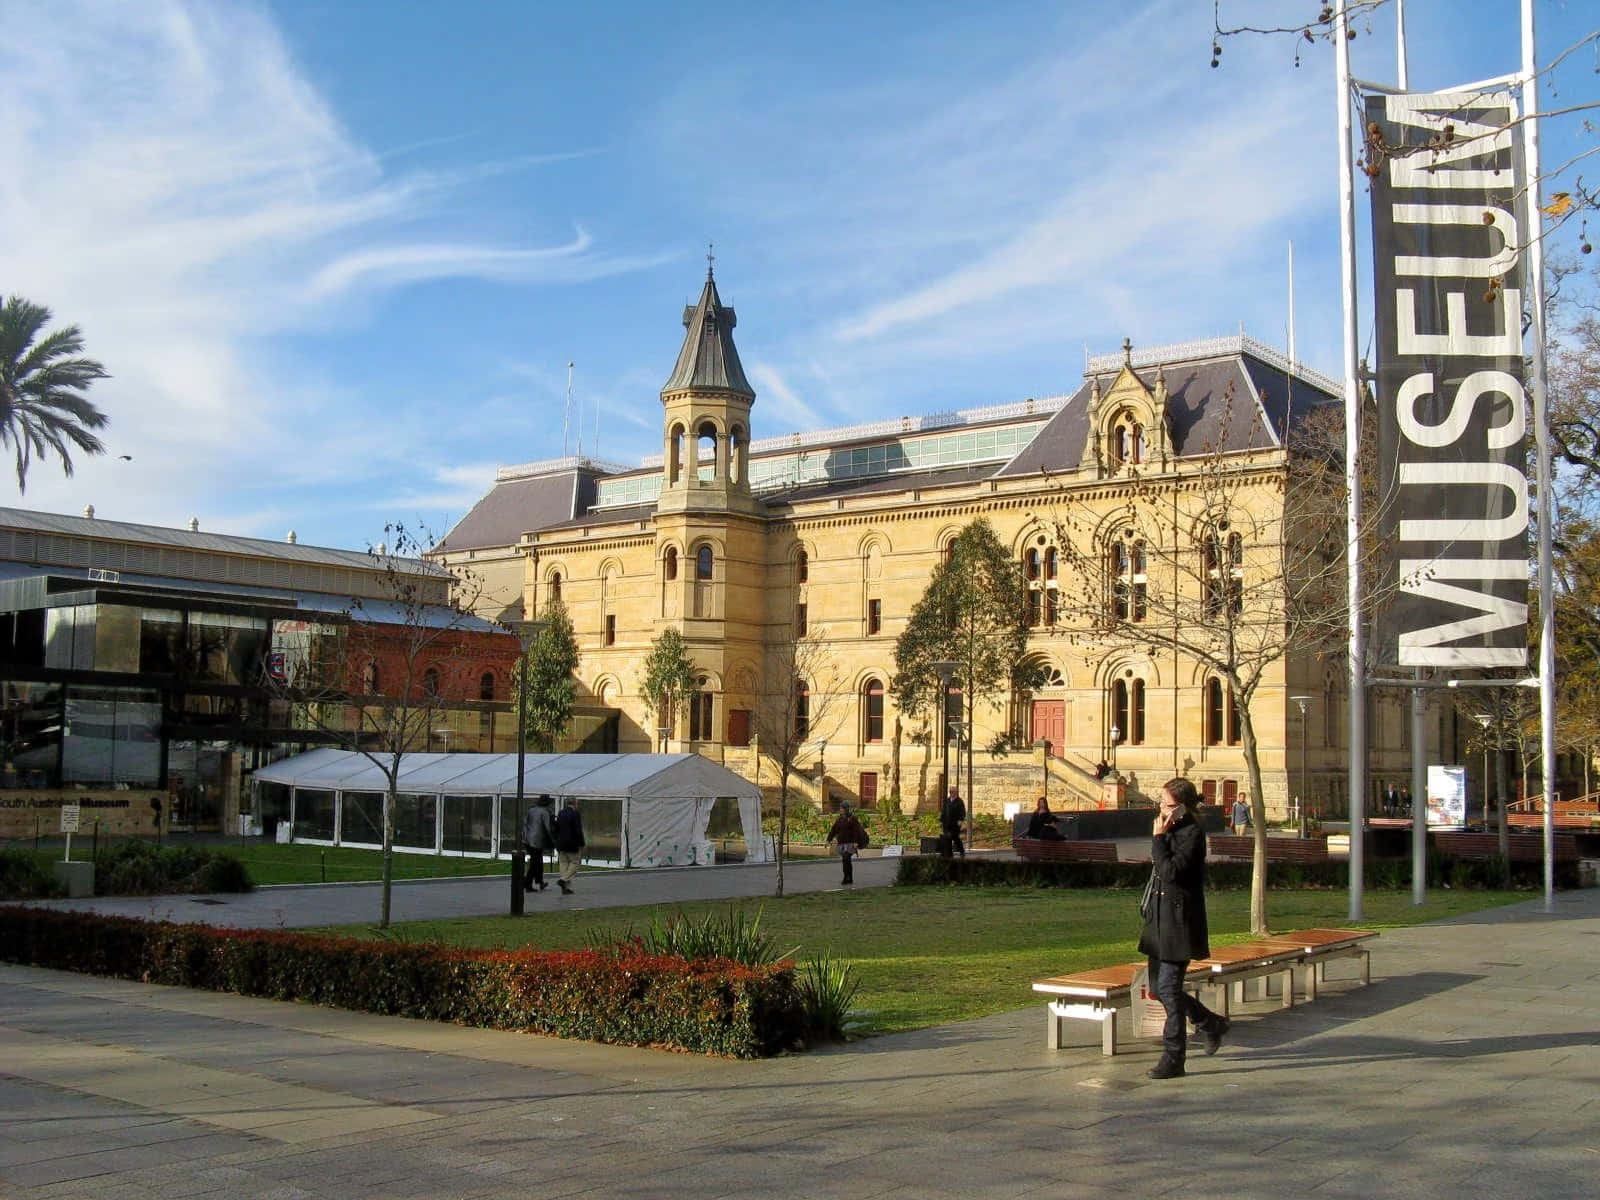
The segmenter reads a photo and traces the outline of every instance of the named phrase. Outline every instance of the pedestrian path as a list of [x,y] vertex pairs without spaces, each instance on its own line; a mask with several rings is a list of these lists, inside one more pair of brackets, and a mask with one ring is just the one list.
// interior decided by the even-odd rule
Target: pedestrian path
[[[381,884],[267,886],[250,893],[197,896],[109,897],[33,902],[46,907],[239,928],[297,928],[378,922],[381,904]],[[525,896],[525,911],[536,912],[762,897],[776,894],[776,864],[742,864],[712,867],[584,871],[574,883],[574,895],[564,896],[554,887]],[[395,881],[391,891],[391,919],[396,922],[508,914],[511,894],[509,876]],[[840,888],[840,865],[835,859],[785,863],[785,891],[791,895]],[[855,864],[855,888],[887,886],[893,882],[899,859],[861,858]]]
[[1553,916],[1538,901],[1384,933],[1373,948],[1371,988],[1329,986],[1315,1005],[1244,1005],[1219,1056],[1192,1060],[1186,1080],[1146,1080],[1157,1049],[1148,1041],[1106,1060],[1091,1029],[1076,1048],[1047,1052],[1026,978],[1018,978],[1018,1012],[752,1064],[471,1029],[15,967],[0,967],[0,1197],[141,1200],[179,1196],[353,1200],[405,1197],[750,1199],[1022,1197],[1440,1197],[1510,1195],[1566,1200],[1600,1192],[1600,889],[1559,894]]

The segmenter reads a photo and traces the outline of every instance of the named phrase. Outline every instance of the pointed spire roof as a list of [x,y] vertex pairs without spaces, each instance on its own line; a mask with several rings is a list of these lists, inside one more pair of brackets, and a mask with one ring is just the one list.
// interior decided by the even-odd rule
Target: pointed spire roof
[[753,400],[754,392],[745,376],[732,336],[736,321],[735,309],[722,306],[712,271],[710,267],[698,304],[685,308],[683,318],[686,335],[672,375],[662,389],[663,394],[683,390],[713,390],[731,393]]

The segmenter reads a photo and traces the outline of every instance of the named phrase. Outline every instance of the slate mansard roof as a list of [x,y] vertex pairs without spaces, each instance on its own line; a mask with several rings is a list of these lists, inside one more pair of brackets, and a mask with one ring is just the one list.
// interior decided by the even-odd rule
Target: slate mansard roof
[[[1340,401],[1336,382],[1302,368],[1290,369],[1286,357],[1249,338],[1236,337],[1172,347],[1157,347],[1132,357],[1131,367],[1147,390],[1155,391],[1158,370],[1164,373],[1168,393],[1167,412],[1174,451],[1181,457],[1217,452],[1228,453],[1278,447],[1309,412]],[[1045,471],[1055,473],[1078,468],[1089,432],[1091,394],[1096,380],[1107,390],[1124,363],[1121,355],[1092,360],[1083,384],[1033,442],[995,475],[1009,479]]]
[[[1091,360],[1081,386],[1070,395],[954,413],[762,439],[751,444],[751,478],[758,497],[774,510],[797,502],[962,485],[984,479],[1068,474],[1080,468],[1089,431],[1089,405],[1096,378],[1105,392],[1126,361],[1122,353]],[[1140,350],[1127,360],[1145,387],[1154,391],[1158,369],[1165,374],[1173,447],[1179,456],[1279,448],[1309,412],[1339,402],[1340,385],[1246,336]],[[654,513],[654,494],[648,486],[661,470],[658,456],[635,468],[568,458],[501,470],[495,486],[435,549],[448,552],[514,546],[524,534],[648,520]],[[917,454],[913,448],[940,438],[960,438],[963,448],[956,456]],[[669,387],[691,386],[679,379],[684,370],[697,370],[696,338],[689,336]],[[700,305],[686,313],[686,326],[717,299],[710,279]],[[621,484],[633,489],[623,502],[606,502],[603,490]],[[781,465],[785,459],[808,460],[806,471],[761,470]],[[882,466],[854,469],[865,450]],[[1007,438],[1024,443],[1014,453],[1006,450]]]

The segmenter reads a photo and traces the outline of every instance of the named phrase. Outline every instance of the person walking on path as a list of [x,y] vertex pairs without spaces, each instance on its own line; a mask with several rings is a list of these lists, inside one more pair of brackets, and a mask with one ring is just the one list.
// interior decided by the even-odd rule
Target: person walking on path
[[564,806],[554,819],[554,844],[557,851],[559,873],[557,883],[563,894],[572,894],[571,882],[578,872],[581,861],[581,852],[586,843],[580,814],[576,798],[568,796]]
[[523,886],[526,892],[547,890],[547,884],[544,879],[545,855],[554,845],[554,821],[552,816],[553,798],[547,794],[541,794],[536,801],[524,814],[523,839],[528,857],[528,872]]
[[1189,961],[1209,956],[1208,927],[1204,899],[1206,838],[1195,816],[1200,800],[1192,781],[1177,777],[1162,787],[1159,812],[1153,822],[1151,879],[1142,908],[1144,923],[1138,949],[1147,956],[1150,985],[1165,1010],[1162,1056],[1148,1074],[1153,1080],[1181,1077],[1185,1074],[1186,1020],[1193,1023],[1204,1038],[1204,1053],[1215,1054],[1231,1024],[1228,1019],[1208,1009],[1183,987]]
[[965,806],[955,786],[951,785],[947,796],[941,805],[939,816],[941,830],[945,840],[944,857],[958,854],[964,858],[965,852],[961,837],[961,827],[966,815]]
[[1230,818],[1235,834],[1242,835],[1249,829],[1250,815],[1249,805],[1244,796],[1240,795],[1235,800],[1232,806]]
[[839,815],[829,830],[828,842],[836,846],[842,862],[842,885],[853,885],[853,859],[857,852],[868,844],[868,835],[849,802],[842,802]]

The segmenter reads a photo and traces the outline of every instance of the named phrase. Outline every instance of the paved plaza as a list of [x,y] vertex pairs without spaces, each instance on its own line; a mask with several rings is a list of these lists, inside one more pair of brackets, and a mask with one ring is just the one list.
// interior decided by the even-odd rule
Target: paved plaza
[[552,1040],[14,967],[0,967],[0,1196],[111,1198],[620,1197],[1141,1197],[1146,1196],[1591,1197],[1600,1189],[1600,889],[1561,894],[1553,915],[1539,901],[1383,934],[1374,947],[1371,988],[1335,983],[1316,1003],[1285,1010],[1249,1003],[1219,1056],[1193,1059],[1188,1079],[1156,1083],[1143,1075],[1157,1055],[1152,1042],[1103,1059],[1092,1025],[1067,1031],[1079,1044],[1047,1052],[1042,1011],[1017,979],[1018,1012],[769,1061],[744,1062]]

